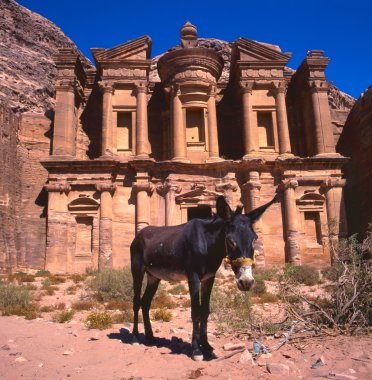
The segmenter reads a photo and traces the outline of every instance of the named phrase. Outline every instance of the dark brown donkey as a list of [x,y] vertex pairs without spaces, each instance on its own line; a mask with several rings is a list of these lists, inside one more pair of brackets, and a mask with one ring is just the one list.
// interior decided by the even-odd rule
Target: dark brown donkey
[[[238,288],[243,291],[249,290],[254,282],[252,274],[252,266],[254,262],[254,254],[253,243],[257,236],[252,228],[252,224],[257,221],[268,207],[276,201],[276,197],[270,202],[246,214],[242,214],[242,208],[238,207],[235,212],[231,210],[224,197],[219,196],[216,203],[217,215],[208,219],[194,219],[185,224],[166,227],[147,227],[141,230],[131,244],[131,268],[133,279],[134,296],[133,301],[134,319],[133,334],[135,340],[138,336],[138,315],[140,307],[142,308],[145,336],[148,341],[153,342],[154,338],[149,317],[149,311],[152,299],[157,290],[160,280],[174,281],[187,280],[191,299],[191,315],[193,324],[192,343],[192,351],[191,355],[194,360],[210,359],[216,357],[213,353],[213,347],[208,343],[207,332],[207,323],[210,312],[209,308],[210,298],[216,272],[225,257],[230,262],[235,275]],[[141,300],[141,292],[143,277],[147,272],[147,285]]]

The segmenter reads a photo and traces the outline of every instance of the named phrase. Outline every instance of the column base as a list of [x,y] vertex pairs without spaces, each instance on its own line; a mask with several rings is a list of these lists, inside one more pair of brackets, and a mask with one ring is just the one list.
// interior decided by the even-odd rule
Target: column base
[[327,153],[320,153],[315,155],[316,158],[339,158],[343,157],[342,155],[336,152],[331,152]]
[[247,160],[258,159],[262,159],[262,154],[261,154],[258,152],[249,152],[251,153],[245,154],[242,158],[242,160]]
[[118,160],[119,158],[118,154],[113,152],[110,150],[106,150],[104,154],[103,154],[97,159],[100,160]]
[[190,160],[187,159],[183,157],[175,157],[170,160],[173,162],[186,163],[190,163]]
[[206,159],[205,162],[208,163],[219,162],[226,161],[223,158],[219,157],[210,157]]
[[281,153],[278,157],[282,159],[291,158],[297,157],[292,153],[290,152],[283,152],[285,153]]

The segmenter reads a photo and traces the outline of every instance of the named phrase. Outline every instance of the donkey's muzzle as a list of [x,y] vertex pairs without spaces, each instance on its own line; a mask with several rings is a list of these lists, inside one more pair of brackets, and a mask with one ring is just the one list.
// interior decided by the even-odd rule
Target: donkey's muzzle
[[254,279],[252,275],[252,268],[251,266],[247,266],[245,267],[241,267],[237,273],[236,274],[236,281],[238,289],[242,291],[249,291],[254,283]]

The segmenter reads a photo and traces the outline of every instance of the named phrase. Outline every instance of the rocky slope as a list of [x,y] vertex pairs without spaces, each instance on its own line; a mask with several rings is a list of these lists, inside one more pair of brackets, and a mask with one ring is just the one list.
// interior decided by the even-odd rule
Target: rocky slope
[[[20,5],[15,0],[0,0],[0,101],[7,101],[10,107],[15,111],[23,112],[27,111],[44,112],[54,106],[54,83],[57,72],[52,59],[60,47],[71,47],[78,51],[74,43],[52,22]],[[80,53],[85,66],[91,66],[90,62]]]

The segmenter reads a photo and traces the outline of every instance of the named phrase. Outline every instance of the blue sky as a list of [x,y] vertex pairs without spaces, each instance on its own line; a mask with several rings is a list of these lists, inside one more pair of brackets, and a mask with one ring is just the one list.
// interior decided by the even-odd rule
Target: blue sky
[[223,0],[189,0],[185,1],[145,0],[139,1],[113,0],[18,0],[19,3],[51,20],[68,35],[89,59],[91,46],[108,48],[145,34],[149,35],[153,40],[152,57],[179,43],[179,28],[188,20],[197,26],[199,37],[211,37],[231,41],[241,36],[260,41],[280,45],[283,51],[294,52],[288,66],[296,69],[306,55],[306,51],[315,49],[324,50],[326,55],[332,59],[326,73],[328,79],[345,92],[357,98],[372,82],[372,1],[366,0],[323,0],[295,1],[291,0],[277,1]]

